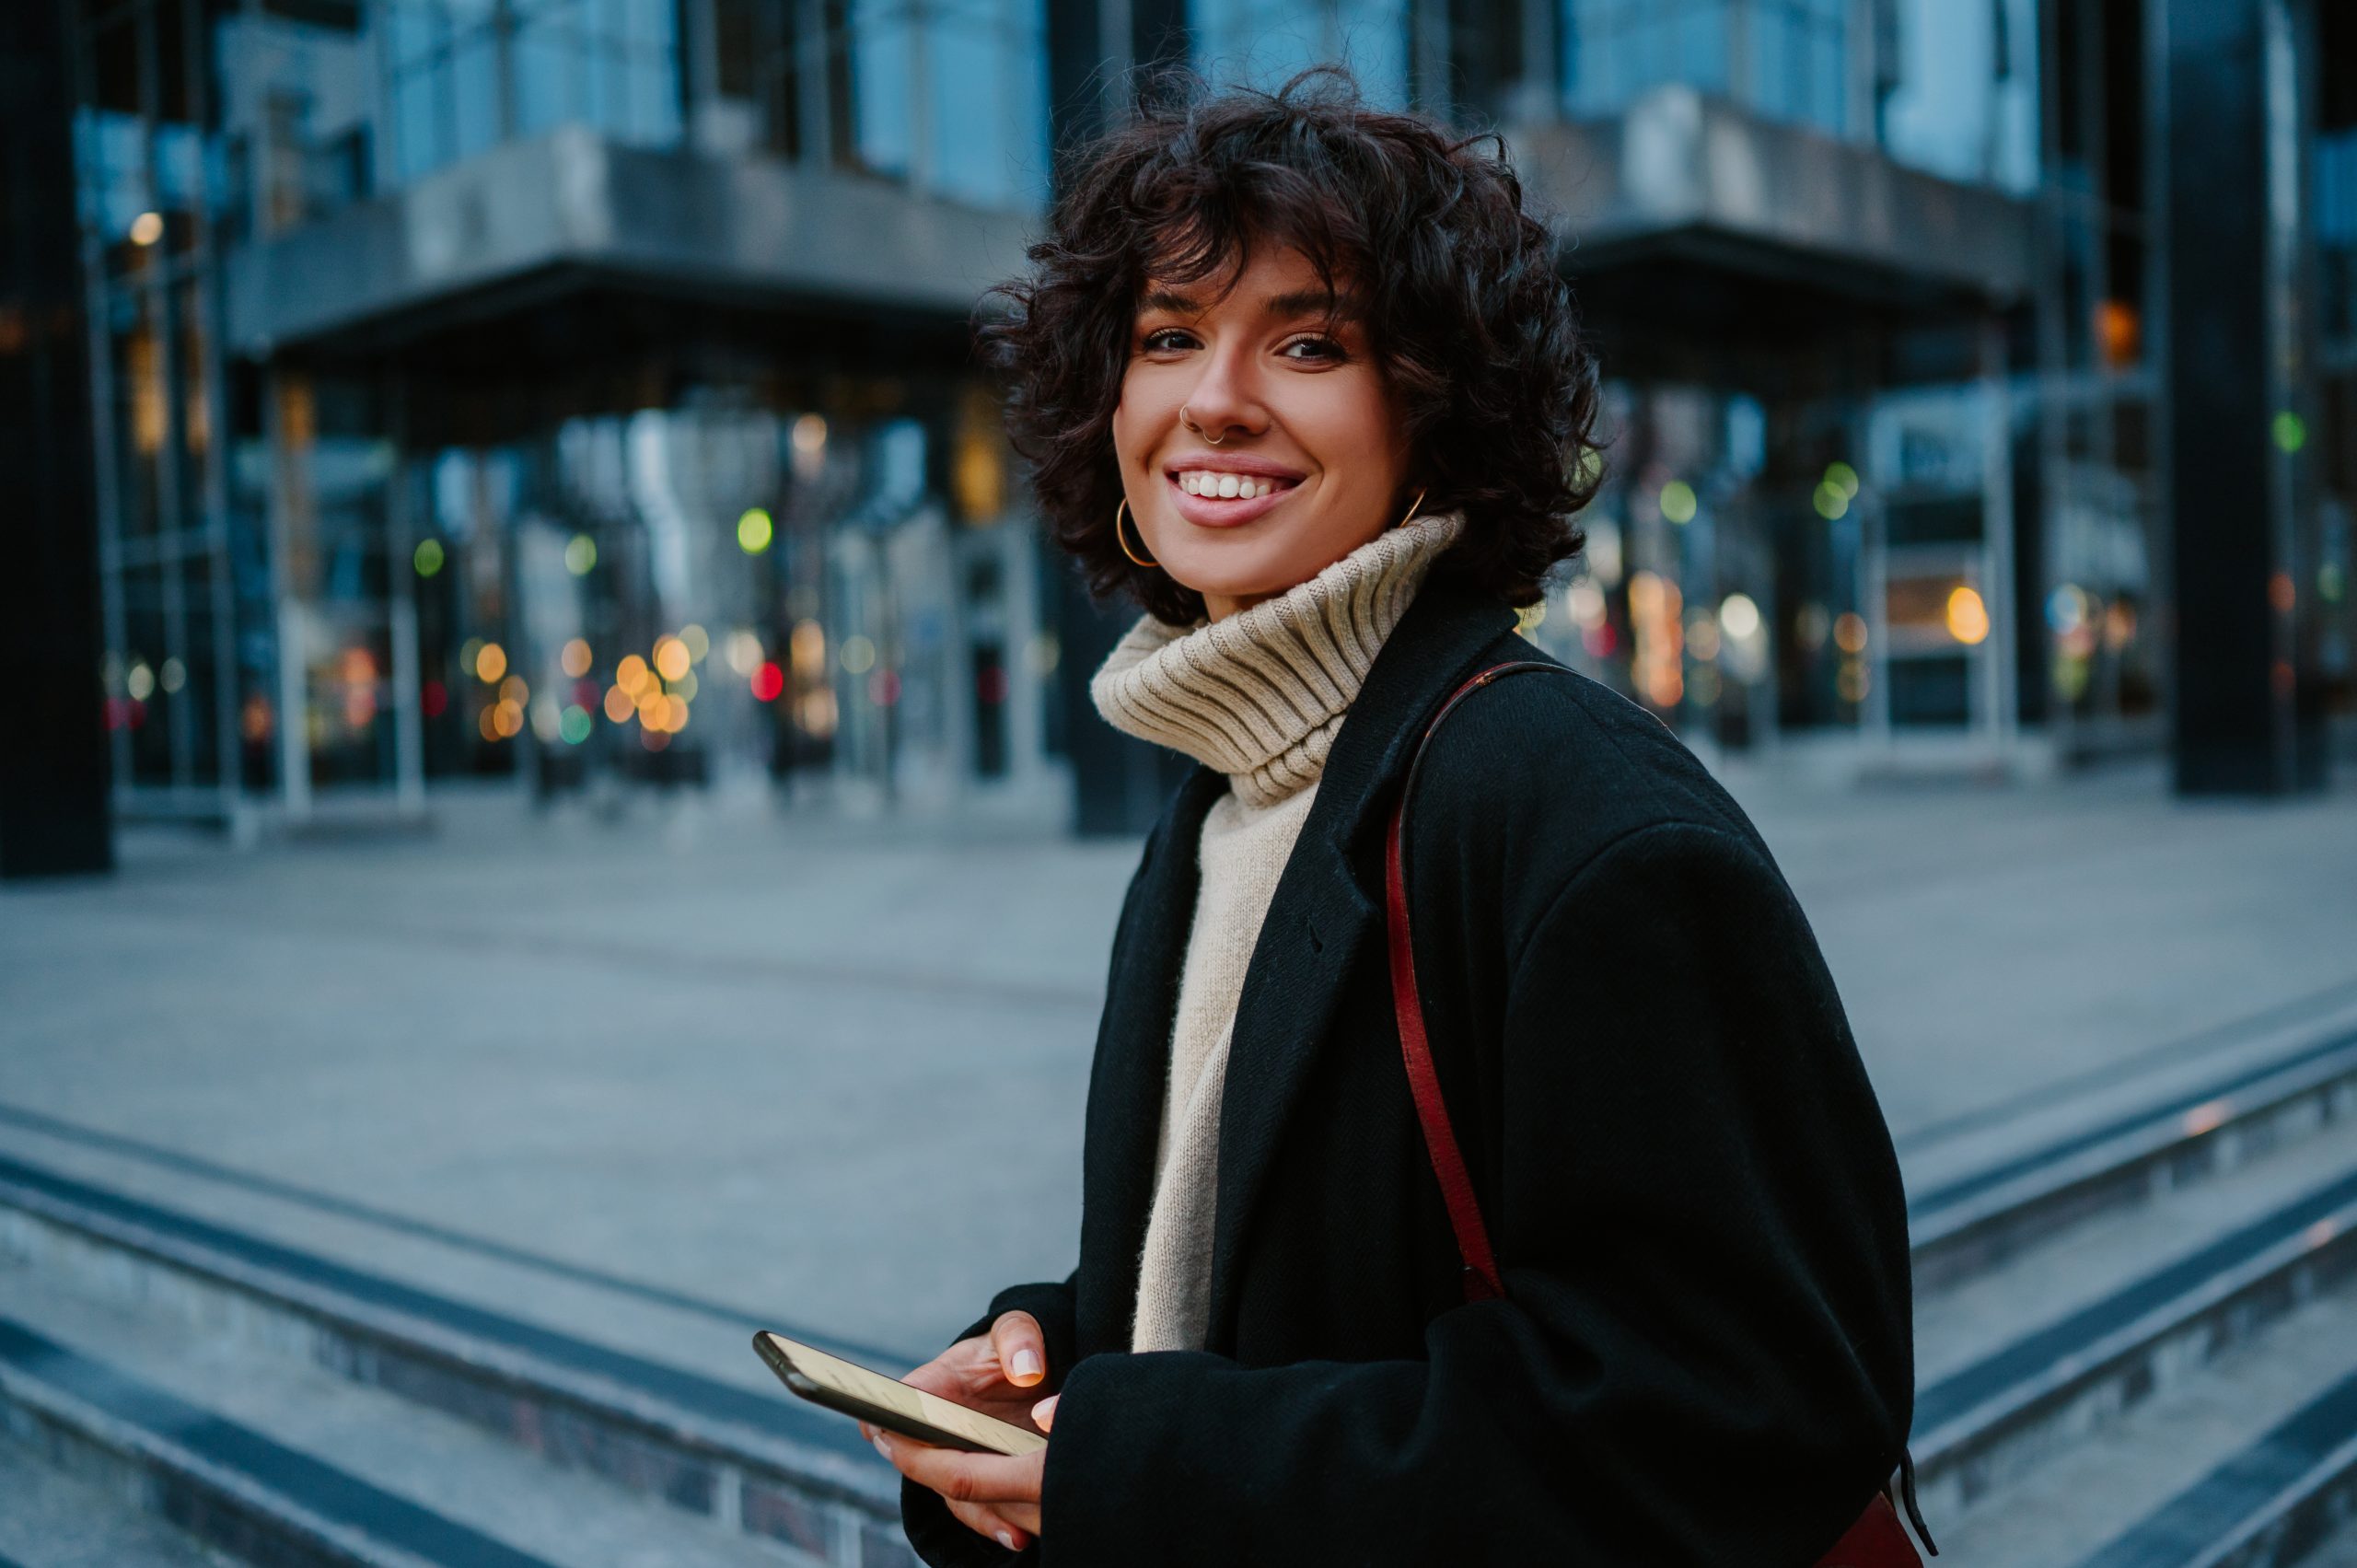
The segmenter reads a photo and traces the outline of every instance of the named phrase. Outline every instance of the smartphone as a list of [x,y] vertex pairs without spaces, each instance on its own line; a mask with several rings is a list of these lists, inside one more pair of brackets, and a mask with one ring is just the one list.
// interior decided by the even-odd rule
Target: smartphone
[[885,1429],[938,1446],[969,1451],[1020,1456],[1046,1446],[1046,1435],[1005,1423],[772,1331],[756,1333],[752,1343],[761,1358],[789,1388],[801,1398]]

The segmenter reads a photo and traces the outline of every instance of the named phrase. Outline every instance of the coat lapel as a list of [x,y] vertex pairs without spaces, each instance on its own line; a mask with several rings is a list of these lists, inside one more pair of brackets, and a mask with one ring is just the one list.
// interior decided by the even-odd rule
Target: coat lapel
[[1199,764],[1174,795],[1125,911],[1114,950],[1115,966],[1096,1050],[1086,1116],[1081,1257],[1099,1288],[1083,1292],[1083,1307],[1101,1308],[1102,1319],[1081,1329],[1087,1347],[1127,1350],[1144,1232],[1153,1196],[1154,1168],[1178,990],[1197,895],[1201,825],[1212,804],[1227,786],[1224,775]]
[[[1427,581],[1386,641],[1338,733],[1295,847],[1280,878],[1240,990],[1222,1098],[1208,1349],[1232,1344],[1236,1257],[1263,1189],[1286,1119],[1292,1114],[1349,976],[1368,944],[1382,940],[1380,889],[1358,875],[1373,859],[1362,852],[1375,833],[1424,720],[1489,645],[1515,624],[1512,609],[1445,578]],[[1192,904],[1194,834],[1185,839],[1190,875],[1177,938],[1183,950]],[[1144,1168],[1150,1185],[1152,1153],[1149,1140]],[[1176,969],[1168,983],[1175,1007]]]

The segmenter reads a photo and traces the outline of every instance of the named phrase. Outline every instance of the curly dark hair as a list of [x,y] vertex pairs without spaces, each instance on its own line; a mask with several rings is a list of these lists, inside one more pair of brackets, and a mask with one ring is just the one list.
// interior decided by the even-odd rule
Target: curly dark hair
[[1123,592],[1159,619],[1184,625],[1206,614],[1202,595],[1125,556],[1111,526],[1121,489],[1110,431],[1130,355],[1135,308],[1148,279],[1180,285],[1231,274],[1257,242],[1298,249],[1333,294],[1340,277],[1360,303],[1375,353],[1405,407],[1412,470],[1428,488],[1427,510],[1464,509],[1467,530],[1434,566],[1517,607],[1537,601],[1550,568],[1585,544],[1574,515],[1592,498],[1601,475],[1592,439],[1599,401],[1594,356],[1579,328],[1549,228],[1525,210],[1520,183],[1495,135],[1457,136],[1426,119],[1367,107],[1347,70],[1320,65],[1272,91],[1211,88],[1192,73],[1170,72],[1149,84],[1135,116],[1076,155],[1025,276],[992,290],[976,319],[983,355],[1008,381],[1010,437],[1032,466],[1039,502],[1058,542],[1078,559],[1092,595]]

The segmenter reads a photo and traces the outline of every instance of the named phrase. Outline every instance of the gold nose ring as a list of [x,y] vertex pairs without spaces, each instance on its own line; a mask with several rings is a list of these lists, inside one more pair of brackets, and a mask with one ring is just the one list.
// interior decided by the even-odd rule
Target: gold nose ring
[[1217,446],[1224,444],[1225,436],[1213,437],[1192,420],[1187,405],[1182,404],[1181,414],[1182,423],[1209,445]]

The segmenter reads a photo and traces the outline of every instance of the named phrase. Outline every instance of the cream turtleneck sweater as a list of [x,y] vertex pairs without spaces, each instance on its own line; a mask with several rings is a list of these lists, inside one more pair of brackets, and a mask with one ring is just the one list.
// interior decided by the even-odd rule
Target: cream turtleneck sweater
[[1463,517],[1452,512],[1418,519],[1379,535],[1287,592],[1217,621],[1180,627],[1145,615],[1120,642],[1091,681],[1099,714],[1118,729],[1181,751],[1229,776],[1230,787],[1207,811],[1199,847],[1200,882],[1175,1016],[1151,1209],[1143,1252],[1132,1350],[1202,1349],[1207,1333],[1221,1101],[1229,1040],[1246,970],[1280,876],[1312,803],[1327,755],[1367,671],[1437,557],[1459,536]]

